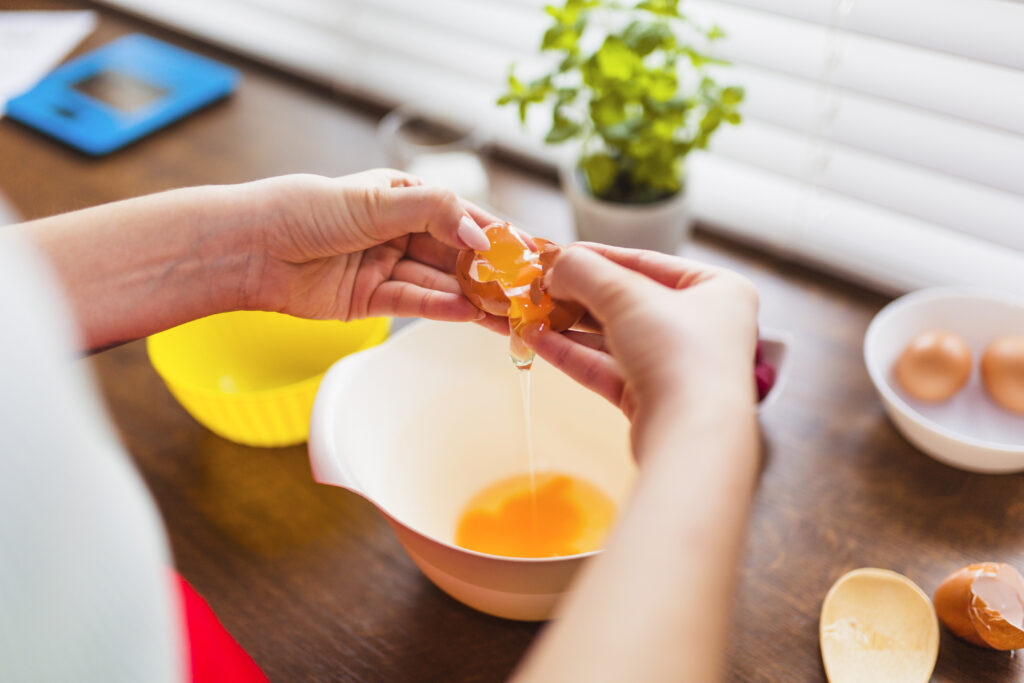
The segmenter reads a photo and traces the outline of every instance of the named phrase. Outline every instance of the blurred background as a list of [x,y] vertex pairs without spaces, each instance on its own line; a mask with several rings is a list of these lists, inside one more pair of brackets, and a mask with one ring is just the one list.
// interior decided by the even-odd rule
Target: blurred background
[[[703,227],[794,257],[889,293],[942,283],[969,283],[1014,290],[1024,289],[1024,118],[1024,4],[1008,0],[686,0],[679,6],[691,20],[724,26],[725,37],[714,44],[714,55],[732,63],[723,79],[746,88],[742,126],[723,126],[707,149],[687,158],[687,190],[693,212]],[[541,61],[538,42],[551,21],[543,0],[102,0],[101,4],[139,16],[388,109],[401,105],[441,121],[474,127],[474,145],[492,146],[545,168],[557,163],[565,150],[542,143],[550,115],[535,109],[521,128],[513,108],[494,105],[505,88],[509,65]]]
[[[680,6],[688,16],[724,26],[726,37],[717,43],[717,55],[733,62],[728,79],[745,87],[744,124],[720,130],[708,150],[688,159],[692,210],[706,226],[806,259],[890,291],[948,282],[1021,287],[1024,257],[1024,4],[1005,0],[688,0]],[[496,145],[541,162],[553,162],[559,149],[543,147],[540,114],[522,131],[513,111],[495,107],[510,63],[536,60],[538,41],[549,22],[541,0],[106,0],[107,4],[183,30],[309,78],[386,105],[415,103],[456,121],[485,122]]]

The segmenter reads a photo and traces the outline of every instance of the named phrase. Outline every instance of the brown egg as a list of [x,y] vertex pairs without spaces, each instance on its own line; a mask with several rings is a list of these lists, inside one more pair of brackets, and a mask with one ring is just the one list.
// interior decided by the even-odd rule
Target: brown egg
[[949,332],[935,330],[922,333],[913,338],[899,357],[894,367],[895,378],[906,392],[915,399],[925,402],[940,402],[949,399],[965,385],[970,375],[972,362],[970,349],[961,337]]
[[1024,336],[1006,336],[996,340],[989,345],[981,360],[981,374],[985,388],[994,401],[1009,411],[1024,415]]
[[1015,568],[1007,564],[987,562],[969,565],[948,576],[935,591],[934,603],[939,620],[955,635],[975,645],[998,650],[1014,650],[1024,647],[1024,580]]
[[[481,282],[473,278],[470,273],[472,264],[478,256],[477,252],[469,249],[460,252],[457,258],[455,276],[465,296],[478,308],[490,314],[505,317],[509,314],[509,300],[497,281]],[[584,313],[583,307],[575,302],[553,300],[554,307],[549,316],[551,328],[556,331],[563,331],[569,329],[581,319]],[[530,240],[540,254],[539,261],[543,272],[547,272],[557,259],[563,247],[553,242],[540,238],[525,238]],[[537,301],[541,295],[541,281],[538,277],[530,283],[530,296]],[[484,229],[489,231],[497,223]]]

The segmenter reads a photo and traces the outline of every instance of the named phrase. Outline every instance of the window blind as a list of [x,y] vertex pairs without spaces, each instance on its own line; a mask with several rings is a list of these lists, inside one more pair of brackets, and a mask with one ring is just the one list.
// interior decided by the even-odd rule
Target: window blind
[[[721,128],[709,149],[687,158],[687,183],[695,215],[708,227],[838,271],[890,293],[936,284],[973,284],[1024,293],[1024,39],[1024,4],[1010,0],[681,0],[686,13],[705,24],[719,23],[727,33],[715,53],[733,63],[720,78],[746,87],[742,126]],[[497,144],[537,160],[556,164],[567,152],[541,144],[547,118],[537,111],[523,131],[511,111],[494,106],[511,62],[531,63],[548,20],[540,0],[178,0],[102,0],[108,4],[184,31],[350,93],[388,105],[410,103],[441,119],[485,123]]]

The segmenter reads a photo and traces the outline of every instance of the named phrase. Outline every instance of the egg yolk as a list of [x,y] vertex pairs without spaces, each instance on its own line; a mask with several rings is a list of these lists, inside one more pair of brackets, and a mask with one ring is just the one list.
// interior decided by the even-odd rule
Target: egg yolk
[[484,230],[492,246],[487,251],[477,252],[469,273],[472,278],[479,282],[498,282],[509,301],[510,351],[516,366],[525,369],[531,367],[534,355],[523,339],[523,333],[530,325],[542,330],[550,324],[549,316],[554,308],[554,302],[548,293],[541,290],[539,280],[544,272],[538,249],[522,237],[507,224],[491,224]]
[[518,475],[496,482],[473,497],[462,514],[456,530],[456,544],[462,547],[489,554],[514,557],[556,557],[588,552],[601,548],[615,517],[615,505],[607,494],[585,480],[569,475],[549,472],[536,474],[536,491],[531,489],[531,478],[529,474]]

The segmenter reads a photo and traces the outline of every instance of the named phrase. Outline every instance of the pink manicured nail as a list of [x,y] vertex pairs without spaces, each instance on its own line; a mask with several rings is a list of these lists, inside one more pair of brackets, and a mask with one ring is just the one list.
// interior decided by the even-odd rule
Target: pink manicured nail
[[468,216],[462,216],[457,232],[459,239],[468,247],[477,251],[486,251],[490,249],[490,243],[487,237],[481,228]]

